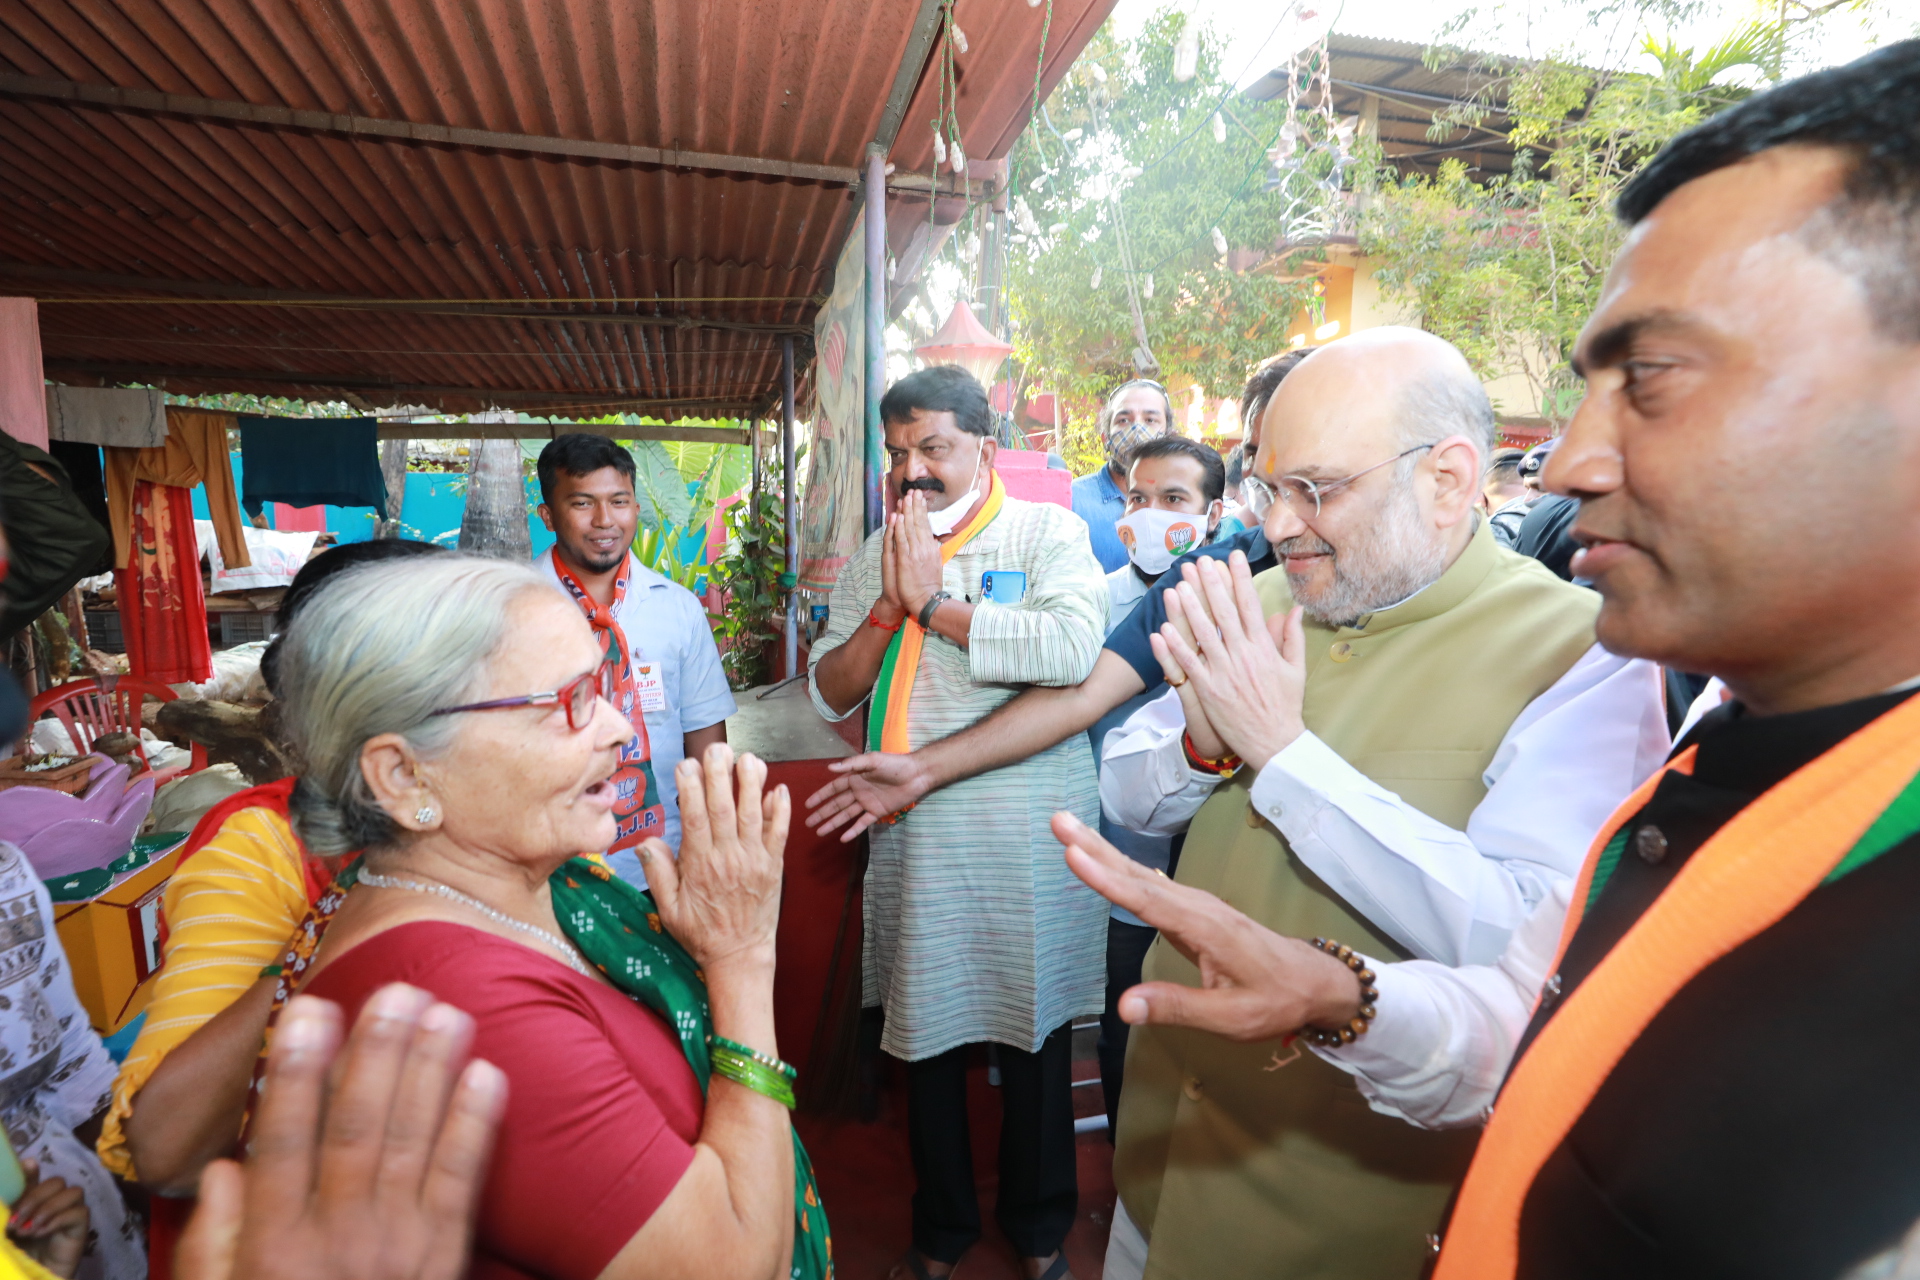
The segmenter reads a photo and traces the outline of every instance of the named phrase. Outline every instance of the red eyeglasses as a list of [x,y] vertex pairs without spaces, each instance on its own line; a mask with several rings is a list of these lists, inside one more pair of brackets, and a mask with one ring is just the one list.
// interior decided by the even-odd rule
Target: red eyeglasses
[[577,732],[591,724],[597,700],[603,697],[611,699],[615,684],[613,662],[606,662],[594,670],[582,675],[555,691],[487,701],[440,709],[430,713],[429,718],[467,712],[514,708],[528,706],[550,706],[557,703],[564,708],[569,730]]

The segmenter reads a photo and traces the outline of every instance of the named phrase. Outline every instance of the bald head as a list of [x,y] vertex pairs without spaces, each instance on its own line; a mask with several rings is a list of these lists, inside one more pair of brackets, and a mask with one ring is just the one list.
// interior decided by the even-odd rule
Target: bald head
[[1270,399],[1262,421],[1263,439],[1281,423],[1300,426],[1317,436],[1323,429],[1338,434],[1364,451],[1396,453],[1459,434],[1472,442],[1483,461],[1492,448],[1495,425],[1491,405],[1481,384],[1458,349],[1441,338],[1411,327],[1392,326],[1366,330],[1321,348],[1301,362]]

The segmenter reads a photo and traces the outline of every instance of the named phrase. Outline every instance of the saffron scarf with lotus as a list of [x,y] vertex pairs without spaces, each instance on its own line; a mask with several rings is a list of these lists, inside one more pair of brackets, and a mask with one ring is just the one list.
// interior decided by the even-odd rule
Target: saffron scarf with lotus
[[639,701],[635,675],[635,662],[617,615],[630,587],[633,561],[629,554],[616,577],[612,602],[600,605],[555,551],[551,560],[561,583],[600,636],[613,679],[609,700],[633,726],[636,736],[622,747],[612,782],[616,791],[616,836],[608,852],[631,849],[647,838],[665,836],[665,810],[651,758],[649,733]]

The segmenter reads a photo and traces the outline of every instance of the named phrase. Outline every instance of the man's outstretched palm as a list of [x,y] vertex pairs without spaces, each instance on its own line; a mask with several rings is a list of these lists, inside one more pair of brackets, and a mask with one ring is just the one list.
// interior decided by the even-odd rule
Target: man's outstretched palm
[[876,822],[881,822],[909,808],[930,789],[925,773],[911,755],[871,752],[832,763],[830,769],[841,776],[807,798],[807,826],[823,835],[846,825],[840,840],[848,843]]

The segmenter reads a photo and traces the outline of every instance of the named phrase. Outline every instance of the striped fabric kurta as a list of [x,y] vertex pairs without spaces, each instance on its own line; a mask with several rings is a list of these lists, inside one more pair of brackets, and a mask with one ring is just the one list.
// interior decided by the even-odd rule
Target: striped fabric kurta
[[115,1081],[112,1104],[97,1149],[107,1168],[127,1179],[136,1176],[122,1129],[133,1099],[170,1052],[247,992],[259,978],[262,968],[276,963],[309,909],[300,845],[285,819],[269,807],[254,807],[238,811],[168,882],[161,903],[169,931],[146,1020]]
[[[1059,1025],[1103,1008],[1106,903],[1072,875],[1048,826],[1052,813],[1065,808],[1091,825],[1100,813],[1096,777],[1085,734],[1076,734],[1034,757],[930,793],[896,825],[871,827],[864,916],[864,1004],[885,1008],[884,1051],[909,1061],[926,1058],[963,1044],[993,1041],[1031,1052]],[[909,741],[913,748],[947,737],[979,721],[1028,685],[1072,686],[1090,674],[1104,637],[1108,592],[1083,521],[1063,508],[1008,499],[1001,513],[946,565],[942,584],[956,599],[978,602],[983,571],[1024,571],[1026,592],[1018,605],[975,603],[968,649],[930,633],[910,700]],[[843,568],[831,596],[828,631],[811,652],[814,665],[861,626],[881,592],[880,533],[873,534]],[[809,690],[823,717],[843,720],[824,702],[810,676]]]

